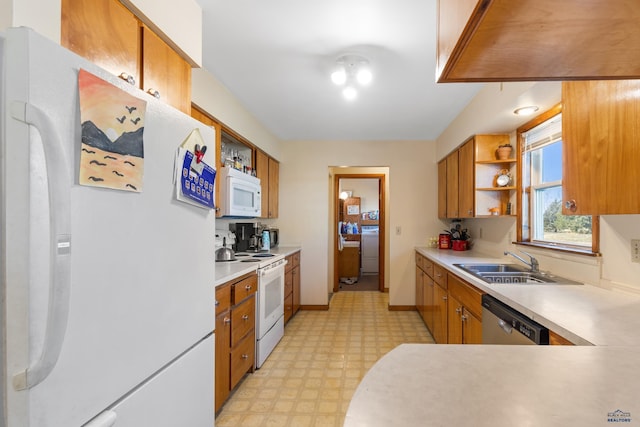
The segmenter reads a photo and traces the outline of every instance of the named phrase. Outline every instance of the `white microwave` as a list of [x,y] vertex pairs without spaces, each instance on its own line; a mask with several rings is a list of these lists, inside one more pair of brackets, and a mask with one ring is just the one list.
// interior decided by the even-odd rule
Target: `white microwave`
[[221,167],[219,170],[220,188],[220,199],[222,214],[223,216],[242,217],[257,217],[261,215],[261,188],[260,179],[252,176],[230,167]]

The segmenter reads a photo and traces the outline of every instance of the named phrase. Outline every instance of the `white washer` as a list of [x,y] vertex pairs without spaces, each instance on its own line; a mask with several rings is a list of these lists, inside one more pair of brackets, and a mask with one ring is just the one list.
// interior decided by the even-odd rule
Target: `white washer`
[[372,226],[364,225],[362,228],[361,242],[362,264],[361,270],[363,274],[377,274],[379,271],[378,267],[379,235],[379,226]]

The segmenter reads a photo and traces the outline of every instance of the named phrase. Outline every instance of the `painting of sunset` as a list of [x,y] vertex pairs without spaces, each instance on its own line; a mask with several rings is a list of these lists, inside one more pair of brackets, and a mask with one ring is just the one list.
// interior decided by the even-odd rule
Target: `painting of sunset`
[[78,78],[82,135],[79,181],[80,185],[95,186],[128,191],[141,192],[143,188],[144,156],[143,142],[146,102],[133,96],[81,68]]

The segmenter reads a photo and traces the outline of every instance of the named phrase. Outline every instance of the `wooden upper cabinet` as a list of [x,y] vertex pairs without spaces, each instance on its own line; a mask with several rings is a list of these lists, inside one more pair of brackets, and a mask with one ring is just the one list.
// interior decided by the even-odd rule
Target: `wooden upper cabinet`
[[[205,112],[194,105],[191,106],[191,116],[205,125],[215,128],[215,159],[221,163],[216,164],[215,166],[218,171],[223,165],[221,155],[221,148],[222,128],[220,124],[218,123]],[[216,216],[221,217],[223,212],[220,208],[220,179],[216,179],[215,182],[215,202],[214,200]]]
[[597,0],[575,1],[539,0],[439,0],[436,79],[440,82],[559,80],[594,79],[627,79],[640,77],[640,2],[633,0]]
[[636,190],[640,179],[640,128],[638,124],[640,117],[640,100],[637,95],[640,91],[640,80],[595,81],[565,82],[562,87],[563,115],[562,119],[563,135],[563,215],[640,214],[640,193]]
[[142,40],[143,75],[140,87],[145,91],[151,93],[157,91],[163,101],[188,114],[191,110],[191,66],[174,50],[151,30],[143,25]]
[[475,185],[474,174],[475,169],[474,166],[474,140],[468,140],[458,151],[458,204],[459,218],[473,218],[475,213],[474,204]]
[[137,17],[117,0],[62,0],[61,44],[71,50],[117,76],[125,74],[134,78],[135,86],[146,91],[150,89],[156,90],[163,101],[188,114],[191,109],[191,65],[152,31],[139,21]]
[[278,218],[279,208],[279,162],[260,150],[256,150],[256,175],[261,181],[262,198],[261,205],[261,218]]
[[270,157],[269,160],[269,192],[268,196],[269,214],[269,218],[277,218],[279,213],[279,162],[274,159]]
[[135,79],[136,84],[140,83],[141,63],[140,51],[141,35],[137,18],[119,2],[114,0],[61,0],[61,45],[80,55],[115,75],[126,73]]
[[459,218],[459,199],[458,195],[459,189],[458,170],[459,162],[458,151],[456,150],[447,156],[446,161],[447,168],[446,169],[446,186],[447,190],[446,194],[447,218]]
[[447,218],[447,163],[445,158],[438,163],[438,218]]

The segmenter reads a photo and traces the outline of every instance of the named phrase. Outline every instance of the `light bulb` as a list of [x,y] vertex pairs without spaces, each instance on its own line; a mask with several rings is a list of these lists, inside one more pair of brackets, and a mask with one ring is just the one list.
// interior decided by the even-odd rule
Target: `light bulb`
[[331,75],[331,79],[334,84],[338,85],[342,85],[346,82],[347,76],[346,70],[343,66],[339,66]]
[[364,66],[358,70],[357,75],[356,77],[358,82],[363,85],[365,85],[369,84],[372,80],[372,73],[370,69],[368,67]]
[[353,100],[357,97],[357,93],[356,89],[352,86],[348,86],[343,89],[342,93],[345,99],[349,100],[349,101]]

